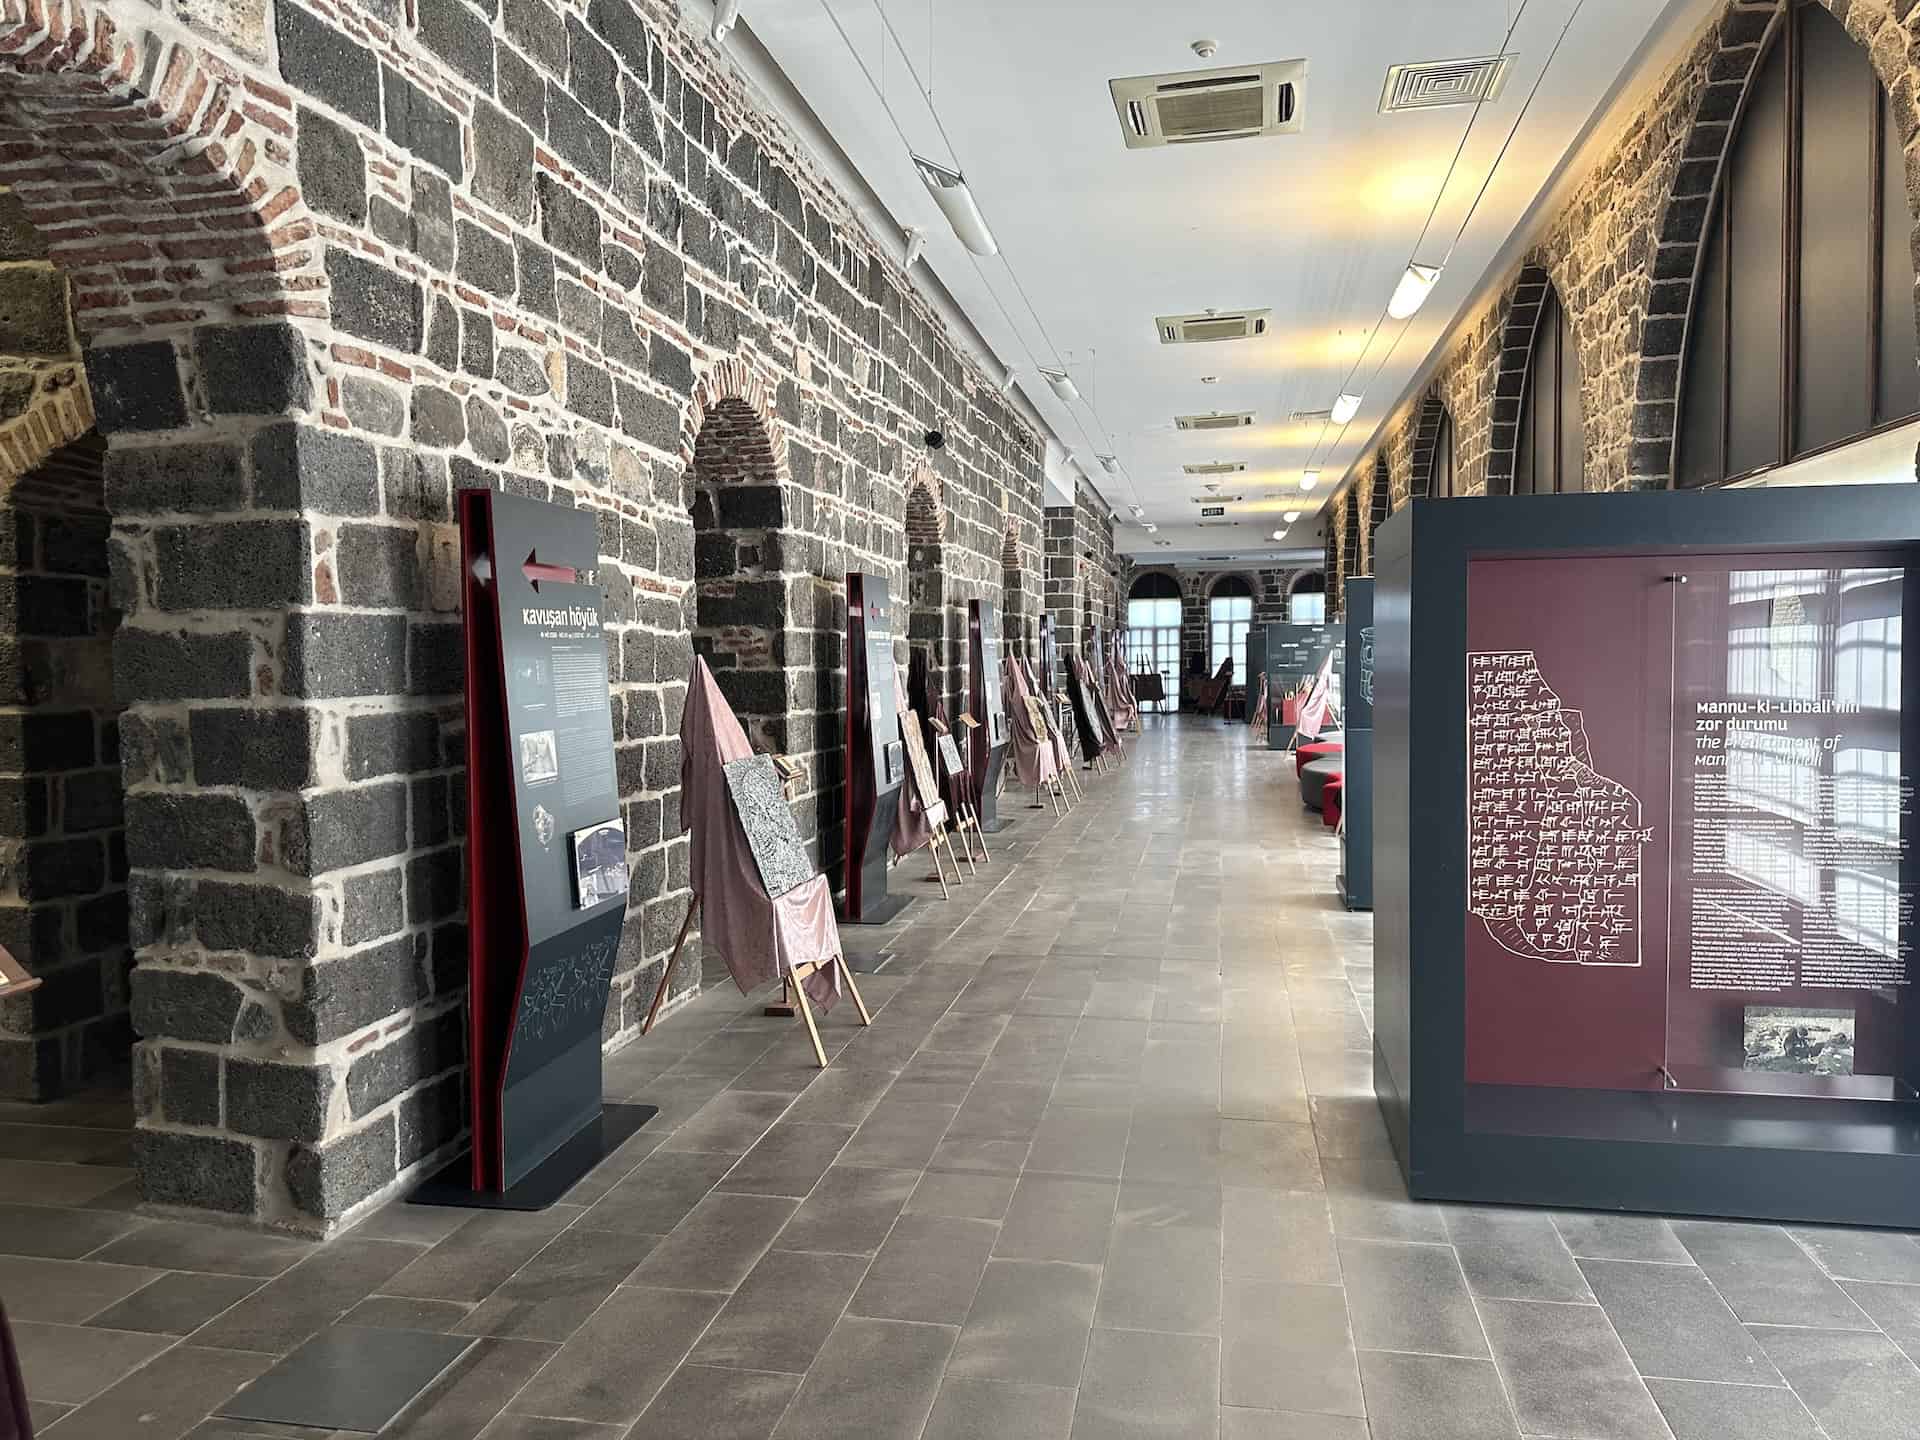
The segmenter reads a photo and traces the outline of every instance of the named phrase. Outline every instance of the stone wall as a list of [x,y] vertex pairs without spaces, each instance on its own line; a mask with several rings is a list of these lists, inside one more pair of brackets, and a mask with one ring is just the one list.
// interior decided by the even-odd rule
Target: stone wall
[[[1510,477],[1532,320],[1545,283],[1552,283],[1565,309],[1580,359],[1587,489],[1663,488],[1671,483],[1679,371],[1702,234],[1741,100],[1784,0],[1729,0],[1647,98],[1611,117],[1594,162],[1486,302],[1455,326],[1429,379],[1405,396],[1348,476],[1370,476],[1377,451],[1387,455],[1394,506],[1415,491],[1417,438],[1431,399],[1444,404],[1455,425],[1457,494],[1505,493]],[[1906,0],[1820,0],[1867,51],[1891,101],[1896,128],[1911,161],[1920,127],[1920,13]],[[1908,201],[1920,223],[1920,167],[1908,163]]]
[[[592,509],[601,539],[619,781],[635,879],[605,1036],[629,1041],[688,901],[676,731],[695,643],[713,656],[757,739],[809,762],[800,824],[825,865],[838,870],[845,573],[870,570],[907,594],[906,492],[916,470],[937,481],[948,608],[1002,594],[1008,551],[1038,574],[1043,444],[917,294],[894,260],[711,44],[662,0],[310,0],[0,2],[0,190],[18,213],[0,261],[69,287],[90,407],[104,436],[114,665],[126,807],[139,1174],[148,1201],[312,1229],[349,1219],[458,1142],[463,1123],[465,781],[454,491],[484,485]],[[0,375],[62,361],[17,339]]]
[[1058,652],[1063,656],[1089,648],[1094,627],[1111,631],[1119,614],[1119,586],[1111,506],[1083,480],[1077,480],[1074,506],[1048,506],[1045,512],[1046,534],[1044,608],[1052,618]]

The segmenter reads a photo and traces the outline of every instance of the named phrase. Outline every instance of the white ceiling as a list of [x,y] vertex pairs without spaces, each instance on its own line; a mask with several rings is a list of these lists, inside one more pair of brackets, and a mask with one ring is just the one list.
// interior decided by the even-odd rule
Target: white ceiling
[[[1318,509],[1427,361],[1593,120],[1629,77],[1702,16],[1711,0],[1336,0],[1287,5],[1251,0],[744,0],[741,16],[890,214],[928,232],[927,264],[1121,518],[1119,549],[1151,561],[1318,553]],[[1106,85],[1113,77],[1305,57],[1304,134],[1128,151]],[[1472,107],[1383,116],[1376,111],[1389,64],[1496,53],[1517,10],[1512,68],[1499,101]],[[910,165],[909,148],[963,171],[1001,250],[979,260],[960,245]],[[1491,169],[1494,177],[1427,305],[1411,323],[1388,321],[1371,337],[1437,195],[1441,200],[1419,260],[1443,257]],[[1163,347],[1152,324],[1155,314],[1272,307],[1271,333],[1250,341]],[[1237,527],[1197,526],[1203,482],[1183,475],[1182,462],[1244,459],[1250,470],[1221,482]],[[1330,406],[1355,364],[1365,404],[1345,430],[1287,416]],[[1176,432],[1175,412],[1256,410],[1255,427],[1213,435]],[[1083,398],[1060,402],[1033,367],[1067,362]],[[1564,28],[1567,35],[1503,159],[1493,166]],[[1310,496],[1299,490],[1310,457],[1325,477]],[[1157,536],[1130,522],[1128,505],[1141,505]],[[1443,196],[1440,188],[1464,133],[1468,140]],[[1204,61],[1189,46],[1203,37],[1219,47]],[[1111,474],[1095,458],[1110,449],[1121,469]]]

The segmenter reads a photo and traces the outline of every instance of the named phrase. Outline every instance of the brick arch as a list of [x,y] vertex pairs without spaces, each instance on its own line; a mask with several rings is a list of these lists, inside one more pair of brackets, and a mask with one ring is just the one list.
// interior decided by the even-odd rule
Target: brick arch
[[[1678,391],[1694,294],[1704,254],[1703,240],[1726,156],[1745,109],[1752,78],[1787,7],[1781,0],[1763,6],[1734,0],[1720,17],[1680,160],[1663,207],[1650,263],[1636,374],[1627,480],[1629,488],[1667,488],[1672,482],[1678,423]],[[1912,96],[1920,79],[1902,20],[1911,5],[1880,0],[1815,0],[1842,22],[1849,35],[1864,49],[1891,102],[1903,149],[1911,148],[1920,122]],[[1920,241],[1920,213],[1910,186],[1909,202]],[[1920,324],[1920,296],[1916,296],[1916,321]]]
[[1516,463],[1519,419],[1535,337],[1546,296],[1553,283],[1545,267],[1536,261],[1525,264],[1512,286],[1495,367],[1495,385],[1484,494],[1511,495]]
[[1380,524],[1391,514],[1391,470],[1386,452],[1382,450],[1376,454],[1373,470],[1373,478],[1366,505],[1363,550],[1370,570],[1373,556],[1374,537]]
[[1431,388],[1421,401],[1416,420],[1412,449],[1410,497],[1433,497],[1438,455],[1438,438],[1443,423],[1448,417],[1447,407],[1437,387]]
[[1222,571],[1206,577],[1201,599],[1209,604],[1215,591],[1222,582],[1228,579],[1239,579],[1248,585],[1250,593],[1257,602],[1263,592],[1257,573],[1241,571]]
[[930,466],[922,462],[916,466],[907,481],[904,520],[908,545],[939,544],[945,539],[946,515],[940,479]]
[[763,478],[763,483],[781,484],[789,478],[786,432],[773,406],[770,382],[755,374],[745,360],[729,355],[713,363],[698,379],[682,425],[681,457],[690,472],[696,468],[698,443],[713,418],[724,413],[742,466]]

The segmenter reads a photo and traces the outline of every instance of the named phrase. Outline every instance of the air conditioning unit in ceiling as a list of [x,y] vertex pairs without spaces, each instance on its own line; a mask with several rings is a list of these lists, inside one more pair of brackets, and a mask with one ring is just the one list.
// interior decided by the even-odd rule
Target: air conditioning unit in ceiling
[[1182,431],[1204,431],[1227,430],[1251,426],[1254,422],[1254,411],[1242,412],[1213,412],[1202,414],[1179,415],[1175,417],[1175,426]]
[[1109,84],[1127,148],[1148,148],[1295,133],[1302,129],[1306,60],[1297,59],[1250,66],[1234,66],[1113,79]]
[[1192,503],[1207,505],[1241,503],[1247,498],[1243,495],[1237,494],[1225,495],[1214,493],[1200,495],[1192,495],[1186,498]]
[[1197,477],[1243,473],[1247,468],[1246,462],[1226,461],[1216,461],[1184,464],[1182,468],[1187,475]]
[[1202,343],[1255,338],[1265,334],[1270,324],[1271,309],[1263,308],[1236,312],[1209,311],[1193,314],[1155,317],[1161,344]]
[[1379,109],[1384,114],[1496,101],[1500,95],[1512,61],[1510,54],[1392,65],[1388,70]]

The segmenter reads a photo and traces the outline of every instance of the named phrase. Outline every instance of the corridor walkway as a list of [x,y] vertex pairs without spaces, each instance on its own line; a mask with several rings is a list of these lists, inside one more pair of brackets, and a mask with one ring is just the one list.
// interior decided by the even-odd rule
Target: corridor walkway
[[0,1112],[0,1293],[18,1324],[35,1415],[48,1440],[308,1435],[202,1418],[235,1388],[327,1325],[420,1328],[485,1337],[386,1432],[418,1440],[1183,1440],[1478,1440],[1519,1434],[1609,1440],[1881,1440],[1920,1432],[1920,1244],[1904,1236],[1587,1215],[1445,1210],[1406,1202],[1370,1096],[1370,923],[1334,903],[1335,842],[1298,804],[1289,760],[1249,748],[1243,727],[1151,716],[1117,775],[1087,778],[1088,802],[1058,823],[1013,796],[987,872],[942,904],[916,856],[895,877],[921,896],[891,933],[860,935],[896,957],[863,984],[876,1024],[862,1033],[845,1005],[826,1022],[832,1069],[813,1070],[800,1031],[721,987],[606,1064],[610,1096],[659,1104],[662,1114],[562,1204],[543,1214],[481,1214],[392,1206],[328,1246],[149,1219],[130,1208],[122,1105]]

